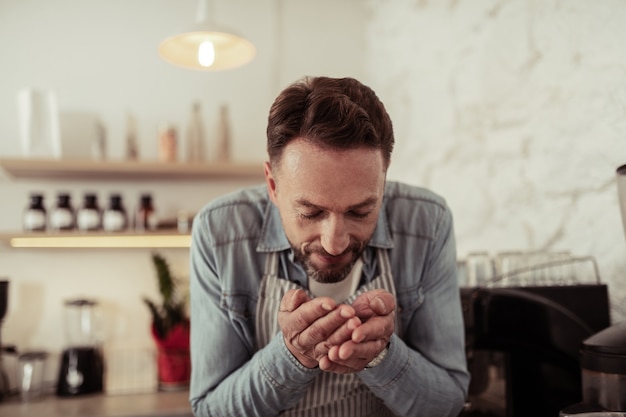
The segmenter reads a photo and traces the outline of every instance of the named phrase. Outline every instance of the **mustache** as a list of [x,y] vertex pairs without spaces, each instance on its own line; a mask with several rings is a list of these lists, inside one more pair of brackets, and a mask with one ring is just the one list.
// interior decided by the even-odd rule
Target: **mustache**
[[303,248],[302,251],[304,254],[309,255],[315,253],[328,257],[339,257],[343,256],[348,253],[359,253],[364,246],[363,242],[356,241],[352,241],[348,246],[342,253],[337,255],[333,255],[328,252],[323,248],[321,244],[314,244]]

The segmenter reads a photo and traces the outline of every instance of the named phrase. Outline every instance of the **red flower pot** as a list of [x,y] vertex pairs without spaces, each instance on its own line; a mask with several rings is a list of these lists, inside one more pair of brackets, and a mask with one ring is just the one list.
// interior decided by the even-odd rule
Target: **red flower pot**
[[181,390],[187,388],[189,384],[191,369],[189,346],[189,340],[190,332],[189,323],[176,325],[163,339],[159,338],[156,333],[153,326],[152,331],[153,337],[157,346],[157,361],[159,384],[160,390]]

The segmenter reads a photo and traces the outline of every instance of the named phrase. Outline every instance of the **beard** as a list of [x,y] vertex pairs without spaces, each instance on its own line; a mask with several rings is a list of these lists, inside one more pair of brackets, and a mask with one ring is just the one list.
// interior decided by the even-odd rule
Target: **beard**
[[331,268],[320,269],[314,265],[310,257],[314,253],[329,257],[333,256],[323,249],[322,245],[316,244],[299,247],[292,244],[292,250],[294,251],[295,259],[302,264],[308,276],[312,279],[320,283],[336,283],[345,279],[350,273],[356,262],[361,256],[366,246],[367,242],[357,241],[351,241],[350,244],[343,253],[337,256],[343,256],[347,253],[351,253],[350,261],[346,264]]

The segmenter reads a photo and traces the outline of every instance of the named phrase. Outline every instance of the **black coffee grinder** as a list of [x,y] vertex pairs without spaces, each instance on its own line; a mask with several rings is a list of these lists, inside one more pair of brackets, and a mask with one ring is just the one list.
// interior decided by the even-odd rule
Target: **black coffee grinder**
[[65,301],[65,317],[66,331],[69,344],[62,354],[56,392],[58,396],[74,396],[99,392],[103,392],[104,362],[101,346],[97,338],[97,322],[95,314],[96,301],[85,299],[76,299]]

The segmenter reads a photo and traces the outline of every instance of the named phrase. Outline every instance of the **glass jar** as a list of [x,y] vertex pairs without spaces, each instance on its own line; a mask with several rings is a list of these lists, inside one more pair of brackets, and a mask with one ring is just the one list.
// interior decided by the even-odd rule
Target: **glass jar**
[[75,227],[75,212],[71,204],[71,198],[69,193],[59,193],[57,197],[57,205],[52,210],[50,214],[50,227],[52,230],[59,231],[73,230]]
[[80,231],[91,231],[100,230],[102,227],[102,214],[97,201],[97,195],[93,193],[86,193],[84,196],[84,202],[83,207],[78,210],[77,217],[77,226]]
[[30,196],[30,203],[24,212],[23,217],[23,229],[26,231],[45,231],[47,224],[47,214],[43,203],[44,199],[43,195],[39,193],[32,193]]
[[103,229],[106,231],[122,231],[128,229],[128,220],[127,213],[123,205],[121,194],[112,194],[110,197],[109,206],[105,210],[103,214]]
[[466,262],[467,268],[467,287],[478,287],[485,286],[491,283],[494,277],[494,267],[493,260],[487,251],[476,251],[468,253]]
[[152,230],[156,230],[158,223],[156,212],[154,208],[151,194],[146,193],[141,195],[140,200],[135,216],[135,223],[134,221],[135,230],[141,231]]

